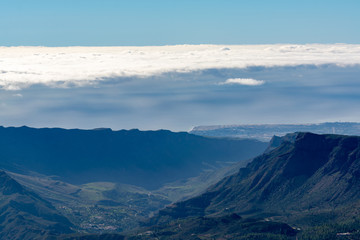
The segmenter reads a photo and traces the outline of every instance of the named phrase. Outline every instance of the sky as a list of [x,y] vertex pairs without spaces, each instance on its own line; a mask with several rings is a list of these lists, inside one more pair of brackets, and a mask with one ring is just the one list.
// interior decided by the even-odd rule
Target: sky
[[130,1],[116,0],[8,0],[0,0],[0,45],[8,46],[132,46],[168,45],[183,44],[249,44],[294,43],[300,44],[313,43],[359,43],[360,35],[358,28],[360,20],[360,1],[356,0],[270,0],[134,0]]
[[207,125],[277,123],[316,123],[328,121],[347,121],[360,122],[360,113],[357,109],[360,102],[360,33],[357,29],[360,24],[360,1],[345,0],[341,1],[239,1],[195,1],[141,1],[23,0],[0,0],[0,126],[14,126],[84,128],[109,127],[116,130],[138,128],[144,130],[169,129],[175,131],[188,131],[194,126]]

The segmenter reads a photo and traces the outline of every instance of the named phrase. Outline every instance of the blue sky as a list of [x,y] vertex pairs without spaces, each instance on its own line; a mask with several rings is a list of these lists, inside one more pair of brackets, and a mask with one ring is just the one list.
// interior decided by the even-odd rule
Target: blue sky
[[179,1],[161,0],[134,0],[130,1],[108,0],[0,0],[0,46],[17,46],[21,45],[42,46],[123,46],[193,44],[253,44],[276,43],[360,43],[360,34],[358,30],[360,23],[360,0],[319,0],[315,1],[304,0],[300,1],[288,0],[253,0],[249,1],[235,0],[183,0]]

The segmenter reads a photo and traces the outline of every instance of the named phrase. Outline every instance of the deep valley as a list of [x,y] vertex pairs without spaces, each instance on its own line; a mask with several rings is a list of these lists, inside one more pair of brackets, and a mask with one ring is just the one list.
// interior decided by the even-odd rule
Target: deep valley
[[298,132],[279,137],[274,136],[269,143],[250,139],[200,137],[186,133],[173,133],[165,130],[144,132],[138,130],[122,131],[113,131],[109,129],[87,130],[37,129],[23,127],[19,128],[1,128],[1,200],[0,234],[3,239],[179,239],[358,239],[360,227],[359,213],[360,209],[360,137],[328,134],[322,135]]

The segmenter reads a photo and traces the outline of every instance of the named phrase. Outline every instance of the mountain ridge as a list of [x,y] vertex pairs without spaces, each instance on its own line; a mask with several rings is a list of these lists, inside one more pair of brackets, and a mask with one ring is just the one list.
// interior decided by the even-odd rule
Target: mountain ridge
[[0,171],[0,239],[30,239],[51,239],[66,233],[72,233],[73,226],[68,219],[59,214],[55,208],[51,204],[40,197],[36,194],[28,190],[13,179],[4,171]]
[[46,175],[54,175],[67,182],[77,184],[100,181],[110,181],[136,185],[154,190],[165,183],[196,176],[209,166],[244,160],[254,157],[265,149],[267,144],[263,142],[252,140],[222,139],[208,138],[194,135],[183,132],[176,133],[166,130],[153,131],[127,130],[113,131],[109,129],[83,130],[75,129],[45,128],[37,129],[26,127],[16,128],[12,127],[8,128],[0,127],[0,167],[13,172],[23,173],[27,171],[37,172]]
[[188,200],[176,203],[160,211],[158,217],[153,219],[153,223],[167,221],[172,218],[181,218],[190,216],[221,215],[235,212],[243,216],[259,216],[268,217],[293,215],[305,213],[313,213],[330,211],[339,214],[340,209],[360,201],[360,137],[335,135],[319,135],[311,133],[297,133],[295,141],[284,141],[276,148],[257,157],[244,168],[241,168],[239,172],[224,179],[209,188],[204,194]]

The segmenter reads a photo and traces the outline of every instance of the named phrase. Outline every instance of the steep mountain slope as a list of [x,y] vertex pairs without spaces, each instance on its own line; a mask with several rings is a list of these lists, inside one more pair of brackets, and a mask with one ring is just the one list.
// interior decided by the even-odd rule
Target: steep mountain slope
[[170,201],[174,202],[184,200],[189,198],[194,197],[204,192],[207,188],[221,180],[223,178],[231,175],[239,171],[240,168],[245,166],[251,159],[244,161],[240,161],[236,163],[224,167],[209,169],[200,173],[198,176],[192,177],[187,179],[165,184],[164,186],[153,192],[166,196]]
[[46,175],[54,175],[59,176],[61,180],[76,184],[80,184],[101,181],[118,182],[135,185],[151,189],[160,188],[163,184],[196,176],[205,169],[223,166],[230,162],[235,162],[251,158],[259,154],[266,148],[267,144],[263,142],[252,140],[224,139],[207,138],[182,132],[178,133],[163,130],[155,131],[124,130],[116,131],[109,129],[90,130],[38,129],[25,127],[17,128],[10,127],[8,128],[0,127],[0,167],[14,172],[23,173],[34,171]]
[[9,176],[4,172],[0,170],[0,239],[50,239],[64,233],[71,233],[72,224],[64,217],[59,214],[52,205],[35,194],[27,190]]
[[[240,169],[238,173],[224,179],[208,189],[206,193],[186,201],[180,202],[160,211],[158,218],[153,219],[153,222],[166,222],[172,219],[180,217],[227,214],[232,211],[244,216],[260,216],[267,217],[280,216],[287,217],[292,222],[301,215],[311,215],[322,214],[322,220],[327,220],[342,216],[355,216],[359,213],[360,187],[360,137],[335,135],[320,135],[309,133],[299,133],[295,135],[286,136],[278,147],[256,158],[244,168]],[[312,224],[312,220],[308,219],[307,223],[300,224]],[[302,222],[298,219],[298,223]]]

